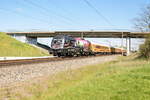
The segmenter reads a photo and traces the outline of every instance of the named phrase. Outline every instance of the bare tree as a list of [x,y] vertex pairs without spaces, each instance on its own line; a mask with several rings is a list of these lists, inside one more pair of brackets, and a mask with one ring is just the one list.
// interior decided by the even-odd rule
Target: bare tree
[[134,25],[137,30],[143,32],[150,32],[150,5],[147,5],[138,16],[138,17],[134,19]]

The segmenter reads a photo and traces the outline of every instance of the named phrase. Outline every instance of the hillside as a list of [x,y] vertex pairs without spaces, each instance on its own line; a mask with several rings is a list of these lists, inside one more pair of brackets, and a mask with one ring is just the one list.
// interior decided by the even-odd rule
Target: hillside
[[0,32],[0,57],[9,56],[20,56],[24,57],[31,56],[46,56],[49,54],[32,46],[28,44],[24,43],[22,43],[9,36],[4,33]]

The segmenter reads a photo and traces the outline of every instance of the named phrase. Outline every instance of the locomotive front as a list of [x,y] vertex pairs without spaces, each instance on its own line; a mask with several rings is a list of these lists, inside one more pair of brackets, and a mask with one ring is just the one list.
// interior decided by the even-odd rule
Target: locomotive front
[[64,56],[73,56],[75,51],[75,39],[69,36],[65,35],[57,35],[59,36],[55,36],[52,41],[51,43],[51,47],[52,53],[54,56],[59,56],[57,57]]
[[64,37],[62,36],[55,36],[52,40],[51,44],[51,48],[54,50],[63,49],[64,43]]

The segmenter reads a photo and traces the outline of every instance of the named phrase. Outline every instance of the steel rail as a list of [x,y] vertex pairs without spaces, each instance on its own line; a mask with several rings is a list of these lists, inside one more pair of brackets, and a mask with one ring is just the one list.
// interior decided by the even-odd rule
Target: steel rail
[[105,56],[111,56],[109,55],[95,55],[97,56],[87,56],[73,57],[58,57],[44,58],[38,58],[28,59],[24,59],[10,60],[0,60],[0,68],[13,66],[14,65],[22,65],[29,64],[44,63],[49,62],[60,61],[69,60],[78,59],[89,58],[90,57],[90,58],[94,57]]

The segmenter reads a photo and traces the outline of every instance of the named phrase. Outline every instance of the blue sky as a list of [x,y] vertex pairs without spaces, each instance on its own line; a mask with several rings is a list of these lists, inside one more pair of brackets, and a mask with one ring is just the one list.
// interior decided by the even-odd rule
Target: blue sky
[[133,29],[133,24],[132,20],[136,17],[141,10],[146,4],[150,4],[150,0],[87,0],[108,20],[112,25],[111,25],[105,21],[103,17],[99,16],[95,11],[84,2],[84,0],[0,0],[0,31],[46,31],[67,30],[104,30],[125,29],[129,29],[129,30]]

